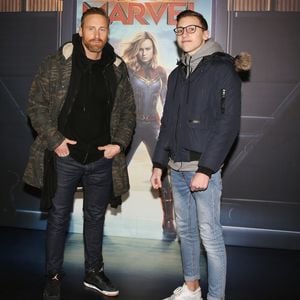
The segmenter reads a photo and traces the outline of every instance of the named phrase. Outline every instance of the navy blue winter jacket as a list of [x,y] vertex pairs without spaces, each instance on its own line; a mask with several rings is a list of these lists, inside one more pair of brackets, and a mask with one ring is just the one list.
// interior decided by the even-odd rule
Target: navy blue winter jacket
[[241,104],[241,80],[235,69],[232,56],[218,52],[208,56],[205,56],[193,72],[186,79],[186,66],[180,63],[178,67],[173,70],[168,79],[168,87],[166,101],[164,108],[160,132],[153,159],[153,166],[162,168],[166,167],[170,158],[176,162],[180,162],[199,161],[198,166],[198,171],[210,175],[218,171],[222,165],[234,141],[238,134],[240,126]]

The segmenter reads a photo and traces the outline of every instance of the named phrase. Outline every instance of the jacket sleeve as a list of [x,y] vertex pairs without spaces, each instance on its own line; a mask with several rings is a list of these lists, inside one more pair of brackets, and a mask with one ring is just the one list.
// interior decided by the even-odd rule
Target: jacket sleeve
[[238,134],[240,127],[241,105],[241,80],[231,64],[225,63],[220,66],[216,70],[216,87],[215,92],[217,115],[216,120],[211,130],[207,145],[199,160],[198,171],[208,174],[208,171],[215,172],[221,167],[232,145]]
[[122,151],[124,152],[130,143],[131,141],[136,122],[136,111],[133,90],[130,81],[126,65],[123,61],[118,67],[120,71],[121,75],[120,82],[119,80],[116,96],[117,105],[114,108],[113,114],[114,113],[118,115],[118,117],[114,119],[115,124],[112,124],[113,131],[112,134],[112,143],[120,146]]
[[51,113],[51,109],[54,109],[53,104],[51,101],[51,94],[54,93],[50,78],[52,70],[51,65],[51,58],[47,57],[41,65],[33,81],[29,94],[29,98],[27,111],[30,118],[31,124],[42,140],[46,141],[47,147],[49,150],[53,150],[60,145],[64,138],[64,136],[58,131],[57,126],[57,120],[54,120]]
[[174,70],[169,76],[166,96],[166,100],[163,109],[163,114],[162,114],[160,130],[153,157],[152,159],[153,167],[159,168],[163,169],[167,167],[169,160],[170,152],[169,154],[170,144],[170,140],[172,136],[172,124],[171,107],[174,106],[173,101],[174,98],[173,95],[175,87],[174,82]]
[[167,167],[169,159],[169,153],[168,149],[166,145],[166,141],[168,129],[166,118],[166,113],[164,112],[161,120],[161,124],[159,136],[156,145],[152,161],[153,165],[154,168],[158,168],[163,169]]

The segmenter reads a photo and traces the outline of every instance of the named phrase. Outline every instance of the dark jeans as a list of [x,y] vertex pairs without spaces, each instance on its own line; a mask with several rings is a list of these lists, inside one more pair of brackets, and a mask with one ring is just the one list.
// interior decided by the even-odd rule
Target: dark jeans
[[83,232],[85,256],[85,267],[86,271],[92,269],[99,268],[103,265],[102,248],[104,223],[106,210],[112,193],[112,160],[102,158],[94,162],[84,165],[67,156],[67,157],[57,157],[57,188],[52,207],[48,215],[48,219],[46,248],[46,272],[49,274],[61,273],[63,269],[63,261],[66,235],[68,231],[70,216],[73,206],[74,194],[80,180],[83,186],[84,196],[83,208],[84,224]]

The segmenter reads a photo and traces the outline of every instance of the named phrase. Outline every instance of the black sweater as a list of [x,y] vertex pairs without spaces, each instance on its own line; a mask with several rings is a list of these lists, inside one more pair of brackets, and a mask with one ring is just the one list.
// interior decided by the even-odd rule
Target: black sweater
[[79,35],[75,35],[73,39],[74,48],[74,52],[72,60],[72,75],[67,100],[72,102],[69,113],[67,114],[66,123],[63,129],[63,133],[67,138],[78,141],[75,145],[69,145],[70,153],[71,157],[77,161],[84,164],[95,161],[103,156],[103,151],[99,151],[96,147],[105,145],[111,143],[110,132],[110,119],[112,107],[112,99],[108,87],[108,83],[104,75],[105,68],[110,66],[113,61],[114,55],[110,48],[104,48],[101,59],[96,61],[90,60],[86,57]]

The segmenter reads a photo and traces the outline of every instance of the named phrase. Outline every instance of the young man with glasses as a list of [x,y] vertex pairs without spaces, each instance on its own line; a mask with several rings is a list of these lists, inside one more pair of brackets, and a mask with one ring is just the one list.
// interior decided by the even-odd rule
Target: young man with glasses
[[178,67],[169,75],[167,96],[162,119],[160,132],[153,159],[153,171],[151,179],[152,186],[156,189],[161,187],[161,176],[164,168],[170,167],[177,231],[180,241],[184,280],[183,286],[176,289],[172,295],[165,300],[202,300],[200,284],[200,247],[201,241],[207,253],[208,277],[208,300],[220,300],[225,298],[226,264],[226,253],[220,221],[220,202],[222,186],[221,177],[221,169],[225,159],[239,131],[240,124],[241,98],[241,81],[235,69],[234,60],[231,56],[223,53],[221,47],[209,37],[207,22],[201,14],[187,9],[177,16],[177,25],[175,31],[178,47],[183,51]]

